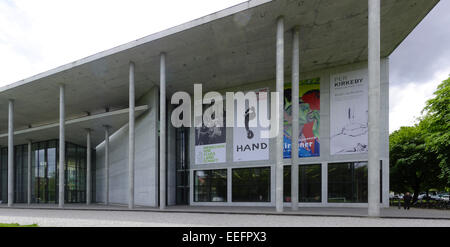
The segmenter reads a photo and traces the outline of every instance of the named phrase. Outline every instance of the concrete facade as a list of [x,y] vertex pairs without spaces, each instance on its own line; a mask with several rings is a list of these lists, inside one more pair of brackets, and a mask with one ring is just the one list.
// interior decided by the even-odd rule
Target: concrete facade
[[[344,206],[353,207],[367,207],[367,203],[327,203],[327,163],[368,161],[368,154],[340,155],[330,155],[330,76],[334,74],[363,69],[367,69],[367,63],[356,63],[343,66],[303,73],[300,73],[300,80],[320,77],[320,92],[321,96],[320,109],[320,157],[297,158],[292,162],[300,165],[317,164],[322,164],[322,203],[299,203],[299,206],[333,206],[340,207]],[[190,129],[190,142],[189,146],[190,150],[191,180],[191,188],[193,188],[193,172],[196,170],[203,170],[224,168],[228,169],[228,177],[230,177],[232,168],[271,166],[271,203],[234,203],[229,200],[225,203],[219,202],[193,202],[193,192],[191,189],[191,205],[224,205],[247,206],[275,206],[275,153],[275,148],[276,144],[275,139],[270,139],[270,151],[269,160],[263,161],[233,162],[233,128],[227,128],[226,138],[227,146],[227,162],[218,164],[196,165],[194,158],[195,147],[194,128]],[[380,147],[381,153],[380,158],[383,163],[383,206],[387,207],[389,200],[389,115],[389,62],[388,58],[382,58],[381,63],[381,115],[383,116],[380,120]],[[243,91],[267,87],[271,91],[275,91],[275,85],[274,80],[242,84],[240,87],[228,88],[218,91],[221,93]],[[291,159],[283,159],[283,165],[291,165]],[[286,83],[290,82],[291,78],[286,74],[285,81]],[[231,189],[228,189],[228,198],[231,198]],[[285,206],[290,206],[290,203],[284,203]],[[231,180],[229,178],[228,185],[230,186]]]
[[[190,136],[189,141],[191,174],[190,179],[190,205],[211,205],[222,206],[226,205],[241,206],[275,206],[275,140],[270,141],[270,157],[268,161],[233,162],[233,128],[227,128],[227,162],[218,164],[195,165],[195,157],[194,128],[190,128]],[[136,205],[149,206],[158,206],[158,144],[156,139],[158,122],[156,122],[158,105],[158,88],[154,88],[138,101],[137,105],[147,104],[150,108],[136,119],[136,168],[135,172],[136,180],[135,189]],[[301,207],[319,206],[336,207],[367,207],[367,203],[327,203],[327,196],[328,177],[327,168],[327,163],[368,161],[368,154],[348,155],[330,155],[330,75],[367,68],[367,63],[358,63],[304,73],[300,73],[300,80],[304,79],[320,77],[321,102],[320,123],[321,157],[301,158],[294,159],[293,163],[301,165],[316,164],[322,164],[322,203],[297,203]],[[231,172],[233,168],[271,166],[271,203],[239,203],[231,201]],[[127,204],[127,195],[128,173],[127,169],[128,131],[128,124],[110,136],[110,202],[114,204]],[[383,58],[381,64],[381,115],[385,117],[380,118],[380,142],[381,158],[383,165],[382,187],[383,207],[388,207],[389,197],[389,93],[389,58]],[[193,202],[193,173],[197,170],[222,169],[228,169],[228,202]],[[175,205],[176,200],[175,155],[175,128],[168,122],[167,200],[167,205]],[[266,87],[271,91],[275,90],[274,79],[269,81],[246,83],[236,88],[225,88],[219,93],[243,91]],[[104,201],[104,183],[104,169],[103,165],[97,165],[96,178],[96,201],[100,203]],[[104,142],[96,148],[96,164],[104,164]],[[283,165],[291,165],[291,159],[283,159]],[[168,119],[174,106],[169,104]],[[290,78],[286,76],[285,81],[290,82]],[[284,203],[285,208],[292,203]]]
[[[135,158],[135,205],[158,206],[158,200],[158,147],[157,138],[158,134],[157,129],[157,113],[159,108],[158,93],[158,88],[153,88],[141,98],[137,100],[136,105],[148,104],[149,109],[136,119],[135,134]],[[109,197],[110,204],[128,204],[128,125],[126,125],[111,135],[109,143],[110,163],[109,171],[110,175],[109,182],[110,186]],[[96,202],[105,202],[105,193],[103,193],[105,185],[105,169],[104,164],[105,152],[103,141],[96,149],[96,162],[97,166],[96,175]]]
[[[233,162],[233,128],[226,129],[226,162],[206,165],[195,165],[195,129],[190,127],[187,157],[189,165],[189,205],[240,206],[274,206],[280,212],[291,203],[282,203],[282,166],[317,164],[321,165],[321,203],[298,203],[300,207],[332,206],[347,207],[367,207],[369,203],[328,203],[328,166],[333,163],[369,161],[369,154],[330,155],[331,75],[357,70],[375,73],[375,83],[380,85],[379,118],[375,130],[379,131],[379,151],[376,158],[382,161],[382,206],[388,206],[389,186],[389,55],[437,3],[437,0],[411,0],[383,1],[377,18],[381,18],[382,29],[372,25],[371,31],[381,32],[373,43],[368,40],[368,3],[380,4],[379,0],[357,1],[353,0],[323,1],[252,0],[224,10],[68,64],[7,86],[0,89],[0,145],[16,145],[59,138],[64,146],[64,140],[86,146],[85,128],[92,130],[89,138],[95,150],[95,202],[128,205],[130,209],[139,206],[163,207],[177,204],[176,130],[169,121],[173,107],[170,103],[170,96],[178,90],[193,94],[194,83],[203,83],[203,93],[212,91],[225,92],[247,91],[262,88],[283,93],[283,86],[291,80],[293,53],[300,56],[298,65],[301,80],[320,77],[320,157],[281,159],[282,136],[270,139],[269,159],[264,161]],[[232,202],[232,168],[270,167],[270,201],[258,203],[250,202]],[[227,169],[227,202],[194,202],[194,171],[211,169]],[[108,186],[106,186],[105,147],[105,125],[110,133],[108,149]],[[298,53],[293,52],[292,32],[295,28],[299,30]],[[369,69],[368,54],[375,49],[375,60],[381,59],[381,65],[376,64]],[[64,165],[64,149],[60,148],[60,166]],[[64,181],[60,181],[60,198],[64,197]],[[6,108],[6,102],[14,102],[14,112]],[[13,179],[9,179],[9,191],[12,197]],[[12,174],[13,161],[9,161],[9,173]],[[60,177],[64,177],[64,169],[60,169]],[[381,43],[379,53],[375,43]],[[13,206],[13,200],[9,199],[9,205]]]

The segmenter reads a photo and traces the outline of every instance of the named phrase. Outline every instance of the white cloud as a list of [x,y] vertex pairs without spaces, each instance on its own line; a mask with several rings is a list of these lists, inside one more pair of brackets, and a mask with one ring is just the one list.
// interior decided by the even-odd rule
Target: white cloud
[[14,0],[0,1],[0,69],[0,87],[33,75],[96,53],[128,42],[223,9],[242,2],[244,0],[187,0],[154,0],[144,1],[136,0],[118,1],[98,0],[94,1],[82,0],[63,1],[55,0]]
[[440,83],[449,77],[450,71],[450,33],[445,30],[450,24],[450,1],[441,1],[437,5],[421,22],[413,31],[397,48],[390,57],[390,133],[396,130],[403,126],[411,126],[417,123],[416,119],[421,116],[421,112],[424,107],[427,100],[433,97],[433,94]]
[[434,74],[430,80],[425,82],[412,82],[394,85],[390,86],[389,98],[390,104],[389,116],[390,114],[389,125],[390,133],[398,129],[402,126],[411,126],[417,123],[417,118],[421,116],[421,110],[425,107],[426,101],[434,97],[433,93],[436,91],[437,87],[441,82],[449,77],[450,67],[446,70],[440,71]]

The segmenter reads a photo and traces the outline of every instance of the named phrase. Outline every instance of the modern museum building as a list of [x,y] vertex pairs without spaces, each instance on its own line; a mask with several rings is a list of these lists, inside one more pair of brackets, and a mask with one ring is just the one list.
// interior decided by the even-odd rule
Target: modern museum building
[[[389,56],[439,1],[435,0],[305,0],[252,0],[70,63],[0,88],[0,201],[9,206],[32,204],[54,204],[62,207],[70,203],[100,204],[163,208],[174,205],[275,207],[279,212],[285,207],[370,207],[388,207],[389,200]],[[206,110],[211,103],[201,97],[212,91],[224,96],[228,92],[255,92],[259,106],[271,106],[271,92],[279,92],[279,134],[272,138],[262,137],[261,126],[251,127],[246,123],[255,115],[251,107],[235,115],[245,116],[245,127],[213,126],[175,127],[171,120],[180,102],[171,97],[178,92],[185,92],[192,97],[190,105],[199,104]],[[194,89],[200,85],[203,95],[195,95]]]

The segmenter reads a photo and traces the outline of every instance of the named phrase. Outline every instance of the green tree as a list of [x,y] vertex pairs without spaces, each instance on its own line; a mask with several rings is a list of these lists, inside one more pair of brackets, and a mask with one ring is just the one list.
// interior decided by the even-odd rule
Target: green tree
[[440,178],[446,180],[447,185],[450,185],[450,77],[439,85],[437,91],[434,93],[435,97],[427,102],[423,112],[427,112],[420,123],[427,132],[426,141],[426,145],[427,151],[435,153],[437,156],[441,170]]
[[436,178],[440,173],[440,168],[437,159],[437,155],[433,152],[427,152],[426,148],[426,138],[427,134],[421,125],[416,125],[412,127],[402,127],[390,135],[390,183],[392,191],[401,192],[411,191],[414,192],[414,200],[417,200],[418,194],[422,191],[427,191],[432,188],[442,188],[443,186],[442,180]]

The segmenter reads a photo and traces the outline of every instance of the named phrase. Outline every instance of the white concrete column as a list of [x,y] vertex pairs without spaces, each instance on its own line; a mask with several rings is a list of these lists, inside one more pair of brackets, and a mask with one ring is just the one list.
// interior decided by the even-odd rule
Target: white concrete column
[[86,142],[87,140],[86,147],[86,204],[89,205],[91,204],[91,200],[92,194],[91,195],[92,187],[92,180],[91,169],[92,171],[91,162],[91,131],[90,129],[86,129]]
[[28,148],[27,165],[28,163],[27,172],[27,204],[30,205],[31,203],[31,197],[32,179],[31,181],[32,175],[32,141],[30,140],[28,140]]
[[14,135],[14,100],[10,99],[8,103],[9,103],[8,112],[8,207],[12,206],[14,202]]
[[161,53],[160,58],[160,169],[159,167],[160,173],[160,182],[159,186],[160,196],[160,209],[165,209],[166,205],[166,78],[165,57],[166,57],[165,53]]
[[129,155],[128,159],[129,167],[129,200],[128,205],[129,209],[134,209],[134,166],[135,150],[134,152],[135,144],[135,93],[134,74],[135,64],[132,62],[130,62],[129,67]]
[[105,205],[109,205],[109,126],[104,125],[105,133]]
[[380,158],[380,146],[379,142],[380,136],[380,124],[379,120],[380,116],[380,0],[368,0],[368,28],[369,32],[368,37],[368,56],[369,90],[369,130],[368,145],[369,149],[368,154],[369,158],[368,163],[368,215],[374,217],[380,216]]
[[64,207],[65,185],[65,169],[64,171],[65,165],[65,87],[64,85],[60,85],[60,102],[59,106],[60,110],[59,129],[59,208],[63,208]]
[[277,19],[276,47],[276,91],[279,93],[278,108],[280,116],[279,121],[279,125],[278,134],[276,138],[276,177],[275,181],[276,193],[275,203],[277,212],[283,212],[283,125],[284,97],[284,20],[282,16]]
[[293,31],[293,39],[292,62],[292,100],[291,98],[292,106],[292,131],[291,162],[291,198],[292,210],[298,210],[298,198],[299,194],[298,189],[299,188],[298,165],[296,161],[298,160],[299,138],[299,29],[297,26]]

